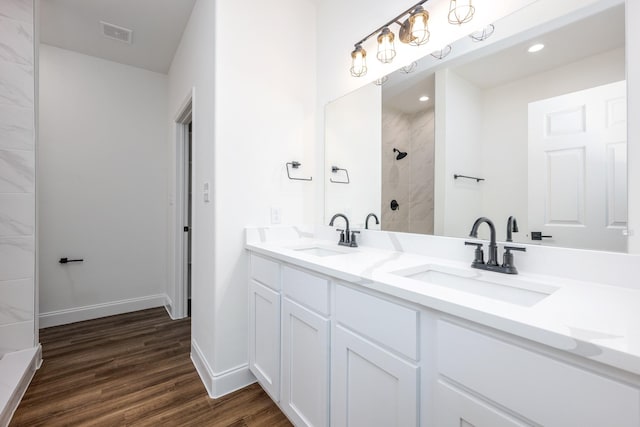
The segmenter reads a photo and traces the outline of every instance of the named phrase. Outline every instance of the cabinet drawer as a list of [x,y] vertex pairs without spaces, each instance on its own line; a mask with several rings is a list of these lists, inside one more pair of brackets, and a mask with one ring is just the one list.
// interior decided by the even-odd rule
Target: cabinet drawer
[[280,290],[280,267],[278,263],[256,255],[252,253],[250,261],[250,276],[255,280],[275,290]]
[[336,320],[351,329],[401,354],[414,360],[418,360],[417,338],[418,324],[418,311],[340,285],[339,284],[336,288]]
[[283,267],[283,290],[285,294],[293,300],[328,317],[330,311],[329,306],[329,282],[328,280],[294,268],[288,267]]
[[530,425],[518,420],[487,403],[447,383],[440,380],[436,384],[437,396],[437,421],[436,425],[440,427],[480,427],[484,426],[499,427],[530,427]]
[[640,425],[640,393],[637,389],[566,363],[445,321],[438,321],[437,360],[439,373],[491,400],[537,423],[547,426],[614,426],[619,427]]

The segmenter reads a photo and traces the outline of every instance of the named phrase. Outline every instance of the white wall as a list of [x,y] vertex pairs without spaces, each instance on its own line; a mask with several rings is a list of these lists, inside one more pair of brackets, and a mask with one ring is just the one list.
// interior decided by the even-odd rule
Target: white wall
[[628,177],[629,199],[628,203],[629,229],[632,234],[629,238],[628,249],[630,253],[640,254],[640,190],[636,187],[640,181],[640,121],[635,118],[640,117],[640,28],[640,2],[632,0],[626,0],[626,35],[627,87],[628,99],[627,103],[628,131]]
[[[527,176],[528,164],[528,103],[598,86],[625,79],[625,67],[624,48],[588,57],[549,71],[482,91],[482,119],[481,152],[482,176],[488,180],[483,183],[482,207],[479,213],[493,219],[499,229],[498,238],[504,238],[507,218],[511,215],[515,215],[518,221],[520,232],[514,235],[514,240],[529,243],[528,232],[528,180]],[[504,203],[505,198],[511,202]]]
[[[203,362],[199,368],[211,395],[220,395],[247,382],[247,256],[243,248],[244,226],[269,224],[271,206],[281,209],[283,223],[311,223],[315,210],[313,196],[318,180],[311,160],[316,126],[315,75],[315,3],[311,0],[280,0],[269,2],[253,1],[241,3],[230,0],[198,0],[169,73],[169,118],[173,121],[179,107],[191,89],[195,87],[193,140],[194,148],[194,191],[192,273],[192,341],[197,358]],[[287,180],[285,162],[299,160],[303,166],[299,172],[315,177],[311,182]],[[212,183],[213,203],[204,203],[201,190],[205,182]],[[175,147],[170,147],[170,154],[175,154]],[[174,187],[170,197],[176,197]]]
[[[167,272],[165,265],[167,174],[166,144],[167,134],[166,118],[167,78],[163,75],[45,45],[40,46],[39,167],[40,313],[43,326],[72,321],[162,304]],[[62,265],[57,263],[60,257],[85,258],[85,263]],[[106,312],[86,307],[98,304],[113,305]]]
[[32,0],[0,1],[0,226],[0,359],[5,353],[32,347],[37,343],[37,323],[34,318],[36,289],[35,280],[35,153],[34,41],[34,6]]
[[[327,105],[325,113],[325,122],[330,130],[325,136],[326,151],[325,166],[326,183],[325,220],[326,224],[335,213],[342,213],[347,215],[351,222],[351,226],[362,228],[368,213],[374,213],[381,219],[381,126],[382,107],[381,86],[369,85],[360,90],[343,97]],[[350,180],[349,184],[330,183],[330,179],[337,181],[346,181],[345,171],[330,173],[331,166],[337,166],[348,170]],[[340,220],[335,225],[341,227],[345,224]]]
[[435,234],[456,237],[466,237],[482,206],[483,182],[460,178],[454,180],[454,174],[482,177],[481,151],[482,101],[482,91],[447,68],[436,73],[436,157],[435,181],[436,189],[434,204]]

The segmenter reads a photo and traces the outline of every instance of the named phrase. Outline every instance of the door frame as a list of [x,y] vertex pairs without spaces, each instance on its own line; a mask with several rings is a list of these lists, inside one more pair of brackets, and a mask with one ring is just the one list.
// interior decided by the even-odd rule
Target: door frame
[[[174,213],[175,220],[173,228],[174,241],[174,276],[173,303],[171,307],[172,318],[179,319],[186,317],[188,313],[187,277],[188,271],[184,268],[187,261],[188,251],[183,229],[187,214],[188,194],[184,191],[188,170],[185,165],[188,160],[188,153],[189,123],[193,121],[194,113],[195,87],[190,92],[185,98],[177,112],[174,119],[175,131],[175,198]],[[193,149],[195,139],[192,126],[191,144]],[[193,167],[191,171],[193,183]]]

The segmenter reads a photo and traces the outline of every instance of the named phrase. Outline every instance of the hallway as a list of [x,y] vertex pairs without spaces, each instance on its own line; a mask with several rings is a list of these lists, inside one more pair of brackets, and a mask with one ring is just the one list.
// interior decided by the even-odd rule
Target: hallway
[[43,365],[37,372],[10,425],[15,426],[161,426],[289,426],[289,422],[259,386],[255,384],[216,400],[209,399],[190,359],[190,319],[172,321],[163,307],[40,330],[40,338],[43,348]]

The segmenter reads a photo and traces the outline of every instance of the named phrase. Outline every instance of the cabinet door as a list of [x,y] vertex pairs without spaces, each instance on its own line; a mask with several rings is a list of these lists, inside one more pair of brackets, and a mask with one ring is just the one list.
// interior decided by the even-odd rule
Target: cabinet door
[[403,427],[416,426],[418,418],[418,368],[340,326],[336,326],[333,335],[332,357],[331,426],[370,427]]
[[249,367],[267,393],[277,402],[279,401],[280,383],[280,294],[266,287],[251,279],[249,287]]
[[296,426],[328,426],[329,360],[329,320],[308,310],[284,297],[283,302],[283,321],[282,326],[283,354],[282,399],[281,404],[284,410]]
[[438,381],[437,388],[437,427],[524,427],[533,425],[524,423],[504,413],[491,405],[464,392],[442,381]]

